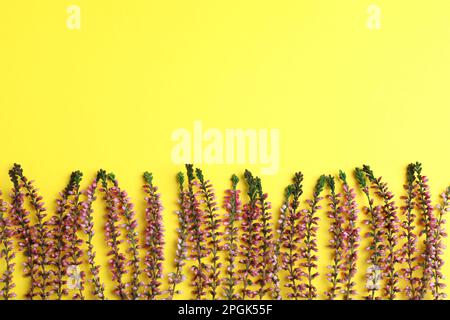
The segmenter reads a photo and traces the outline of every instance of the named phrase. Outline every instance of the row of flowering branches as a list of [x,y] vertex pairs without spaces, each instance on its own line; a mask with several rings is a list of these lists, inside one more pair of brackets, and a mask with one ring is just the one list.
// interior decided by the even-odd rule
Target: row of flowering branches
[[[296,172],[284,192],[279,214],[274,216],[269,196],[263,187],[263,180],[246,169],[241,179],[233,173],[222,200],[218,199],[214,186],[201,169],[189,164],[176,177],[178,200],[176,235],[174,242],[166,243],[165,216],[160,194],[152,173],[143,173],[144,211],[141,218],[131,199],[114,174],[101,169],[85,189],[81,187],[83,175],[80,171],[73,171],[66,186],[58,195],[54,211],[48,211],[33,181],[26,177],[21,166],[16,163],[9,172],[12,188],[8,198],[0,194],[0,298],[7,300],[16,297],[16,273],[21,272],[28,283],[26,299],[129,299],[136,300],[175,299],[181,297],[183,288],[188,287],[193,299],[314,299],[318,298],[351,300],[363,297],[370,300],[407,298],[412,300],[445,298],[445,278],[443,273],[446,230],[446,215],[450,210],[450,186],[441,193],[439,202],[434,205],[428,179],[419,162],[407,165],[404,191],[397,200],[387,183],[367,165],[355,168],[353,174],[357,187],[352,189],[350,179],[342,170],[336,175],[320,176],[313,188],[312,195],[304,200],[303,172]],[[108,266],[103,270],[95,246],[104,240]],[[364,265],[360,272],[365,274],[364,289],[358,292],[358,268]],[[319,237],[325,236],[328,243],[327,249],[319,252]],[[24,254],[22,268],[16,268],[16,253]],[[318,264],[323,258],[329,270],[322,274]],[[326,289],[319,293],[319,277],[323,277]],[[165,250],[172,251],[172,245],[175,250],[167,264]],[[112,290],[104,286],[107,281],[113,284]],[[365,262],[359,261],[360,255],[368,258]],[[137,221],[144,221],[141,232]],[[96,201],[104,209],[97,211]],[[358,191],[362,200],[358,204]],[[360,210],[365,216],[360,220]]]

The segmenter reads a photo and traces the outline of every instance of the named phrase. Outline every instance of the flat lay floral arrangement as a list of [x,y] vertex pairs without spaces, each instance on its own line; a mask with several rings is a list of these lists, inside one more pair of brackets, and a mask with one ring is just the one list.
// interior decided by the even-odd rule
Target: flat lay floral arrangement
[[[259,177],[246,170],[242,176],[231,175],[228,188],[220,197],[201,169],[187,163],[184,171],[175,175],[178,188],[177,241],[173,248],[175,258],[165,262],[165,229],[163,223],[163,209],[156,181],[151,173],[143,173],[143,195],[146,205],[145,212],[136,212],[130,198],[114,174],[101,170],[84,191],[79,187],[84,175],[79,171],[73,172],[67,185],[58,195],[55,212],[48,212],[35,183],[26,177],[21,166],[16,163],[9,172],[12,190],[0,198],[0,296],[4,299],[22,298],[33,299],[86,299],[91,296],[103,300],[110,296],[109,289],[116,299],[164,300],[181,298],[181,286],[189,286],[192,299],[317,299],[322,296],[328,299],[350,300],[355,299],[445,299],[445,284],[442,272],[444,261],[445,215],[450,209],[450,187],[443,191],[437,204],[432,201],[429,182],[419,162],[407,165],[403,193],[395,196],[390,190],[390,186],[366,164],[350,173],[339,171],[337,175],[323,175],[318,178],[310,198],[304,198],[303,172],[295,172],[291,183],[284,190],[284,201],[274,209]],[[94,241],[97,236],[107,248],[108,269],[115,288],[106,288],[102,278]],[[328,251],[318,251],[318,232],[322,221],[327,221]],[[26,297],[16,297],[16,277],[25,277],[28,284]],[[360,254],[363,250],[369,255],[364,268],[365,277],[357,277]],[[97,214],[103,218],[103,234],[94,233],[94,218]],[[318,260],[327,261],[328,273],[319,274]],[[321,278],[328,283],[326,291],[318,293],[317,282]],[[96,201],[102,202],[104,209],[101,213],[93,209]],[[145,222],[143,234],[138,233],[138,220]],[[359,282],[364,283],[364,292],[356,292]],[[359,223],[365,223],[368,232],[360,230]],[[23,264],[15,263],[19,255],[23,255]],[[357,201],[357,194],[363,195],[364,202]]]

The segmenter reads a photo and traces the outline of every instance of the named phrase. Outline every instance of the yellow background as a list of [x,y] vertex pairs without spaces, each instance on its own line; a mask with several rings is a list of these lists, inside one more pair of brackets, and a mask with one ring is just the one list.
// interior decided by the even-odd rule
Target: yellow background
[[[0,2],[0,101],[1,129],[0,188],[7,194],[11,186],[6,172],[14,162],[21,163],[27,175],[36,180],[51,211],[58,191],[64,187],[72,170],[79,169],[85,173],[85,186],[99,168],[115,172],[123,187],[130,192],[139,215],[143,216],[142,171],[153,171],[166,209],[164,215],[168,238],[166,267],[170,270],[174,241],[176,198],[175,173],[183,168],[172,163],[170,156],[173,145],[170,136],[173,130],[181,128],[192,130],[193,120],[201,120],[205,128],[279,128],[281,133],[280,169],[278,175],[262,177],[278,215],[282,192],[294,171],[301,170],[305,173],[306,195],[310,196],[312,185],[321,173],[337,173],[338,169],[350,170],[363,163],[371,164],[376,174],[383,176],[397,193],[401,191],[406,164],[420,159],[431,181],[434,200],[450,181],[448,142],[450,63],[450,2],[446,0],[411,1],[317,0],[244,1],[178,0],[157,1],[143,0],[24,0]],[[232,172],[241,173],[245,167],[258,171],[259,166],[230,166],[203,166],[204,172],[216,185],[220,197]],[[366,27],[368,6],[375,2],[382,10],[381,30],[370,30]],[[81,9],[81,30],[70,30],[66,27],[67,7],[76,3]],[[320,228],[321,273],[326,272],[328,235],[325,214],[321,213],[324,222]],[[105,265],[103,235],[99,232],[96,240],[99,256]],[[101,232],[103,212],[99,203],[96,213],[96,228]],[[17,269],[18,292],[23,293],[27,285]],[[363,290],[364,261],[360,258],[359,291]],[[112,289],[108,272],[103,268],[101,275],[107,282],[107,290]],[[327,286],[322,275],[317,282],[321,292]]]

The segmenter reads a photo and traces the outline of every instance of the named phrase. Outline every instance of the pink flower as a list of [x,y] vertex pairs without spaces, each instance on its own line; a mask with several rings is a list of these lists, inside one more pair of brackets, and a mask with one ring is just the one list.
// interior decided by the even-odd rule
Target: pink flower
[[280,249],[281,265],[282,270],[288,271],[287,282],[284,287],[289,288],[288,298],[296,300],[304,296],[304,291],[306,287],[302,280],[308,275],[303,270],[300,264],[301,262],[300,248],[305,235],[304,228],[302,224],[302,212],[299,208],[300,204],[300,197],[303,193],[303,175],[300,171],[294,174],[293,184],[287,186],[285,190],[285,198],[283,206],[282,205],[278,230],[279,238],[275,245],[276,251]]
[[382,267],[386,281],[384,289],[386,295],[389,300],[394,300],[400,290],[398,286],[399,276],[397,269],[397,265],[402,262],[401,257],[397,248],[399,235],[399,220],[397,216],[397,207],[393,199],[394,195],[389,191],[387,183],[383,182],[381,177],[376,178],[369,166],[364,165],[363,170],[371,183],[371,188],[375,190],[375,194],[382,200],[382,206],[381,208],[384,218],[385,236],[387,253],[388,253],[387,257],[383,262]]
[[[256,282],[260,287],[258,291],[259,298],[262,299],[269,293],[270,295],[274,290],[279,293],[279,284],[277,280],[277,276],[274,272],[275,260],[274,247],[272,229],[271,203],[267,201],[268,195],[263,192],[261,181],[259,177],[256,177],[254,182],[257,190],[257,204],[261,210],[260,219],[262,238],[261,236],[260,249],[259,268],[260,274],[259,278]],[[272,288],[271,283],[276,287]]]
[[146,286],[146,293],[147,299],[153,300],[163,293],[160,288],[163,275],[164,249],[164,230],[162,216],[163,207],[160,200],[160,195],[157,187],[153,185],[153,175],[145,171],[144,176],[145,183],[143,187],[144,191],[146,194],[145,200],[147,205],[145,212],[145,221],[146,219],[144,249],[146,249],[145,262],[145,272],[149,280],[148,284]]
[[374,206],[374,200],[371,195],[367,183],[365,172],[359,168],[355,168],[355,176],[359,186],[367,198],[368,205],[363,208],[364,211],[368,218],[363,221],[369,227],[369,231],[365,236],[370,239],[370,243],[367,249],[369,252],[369,258],[367,262],[369,266],[366,271],[367,284],[368,294],[367,299],[373,300],[381,298],[377,294],[380,288],[379,283],[380,277],[377,273],[383,265],[384,261],[385,249],[384,238],[385,240],[385,223],[383,214],[380,206]]
[[352,296],[356,295],[356,292],[354,288],[356,284],[353,280],[357,271],[356,266],[358,258],[358,252],[360,237],[360,230],[357,226],[358,216],[359,210],[356,201],[356,195],[354,189],[350,188],[347,182],[345,173],[340,170],[339,177],[342,183],[343,193],[343,202],[341,207],[344,218],[347,221],[347,225],[343,233],[344,243],[343,247],[344,249],[344,262],[342,266],[343,272],[343,284],[344,300],[350,300]]
[[344,223],[343,210],[340,204],[341,193],[336,193],[334,177],[328,175],[327,182],[330,192],[327,196],[329,208],[328,216],[331,220],[331,224],[329,231],[331,235],[331,239],[329,241],[329,248],[333,250],[332,257],[332,265],[328,265],[330,271],[327,275],[327,279],[330,283],[330,289],[324,293],[331,301],[337,298],[338,294],[341,290],[341,285],[343,281],[341,275],[341,270],[343,265],[344,251],[344,239],[343,235],[344,231]]
[[192,286],[194,288],[192,292],[198,301],[205,296],[207,291],[210,286],[211,280],[209,277],[210,267],[203,261],[210,255],[210,250],[207,245],[206,233],[203,227],[205,224],[205,213],[201,210],[199,201],[200,195],[198,190],[199,188],[199,184],[195,179],[193,167],[190,163],[186,165],[188,181],[187,198],[186,209],[188,220],[188,243],[190,243],[191,251],[190,258],[197,263],[191,267],[193,274]]
[[92,215],[94,211],[92,207],[94,202],[96,199],[95,193],[97,189],[98,182],[96,178],[87,188],[84,192],[83,192],[86,198],[81,204],[80,213],[80,226],[83,231],[87,236],[85,242],[87,246],[87,259],[89,264],[89,268],[92,278],[88,280],[93,284],[93,290],[92,294],[96,297],[101,300],[105,300],[105,286],[101,281],[99,276],[100,266],[96,262],[96,253],[94,249],[93,241],[94,233],[94,220]]
[[247,183],[249,200],[243,207],[241,229],[241,242],[239,254],[240,257],[239,262],[242,267],[239,271],[240,277],[240,282],[242,283],[241,294],[241,299],[253,298],[259,293],[252,288],[255,283],[255,279],[260,273],[258,269],[260,266],[259,262],[261,237],[261,225],[259,221],[261,214],[261,210],[257,203],[258,202],[257,193],[258,192],[255,179],[251,173],[246,169],[244,176]]
[[424,248],[421,254],[421,260],[419,264],[422,270],[422,276],[420,281],[420,285],[417,296],[417,299],[424,299],[427,293],[430,288],[433,275],[433,259],[435,256],[435,238],[436,218],[433,213],[434,209],[431,202],[430,188],[428,184],[428,178],[422,174],[422,166],[418,161],[415,165],[416,181],[418,190],[417,193],[416,207],[421,211],[420,221],[423,227],[419,235],[420,237],[424,236]]
[[229,300],[239,299],[239,296],[236,291],[239,283],[239,279],[236,270],[236,264],[235,260],[238,255],[238,226],[235,224],[242,219],[241,215],[242,211],[241,207],[240,192],[237,188],[237,185],[240,179],[234,174],[231,179],[232,184],[232,188],[227,190],[225,195],[224,206],[226,213],[224,221],[225,229],[225,238],[224,250],[227,256],[227,264],[226,273],[227,277],[223,281],[223,288],[225,297]]
[[309,209],[303,209],[304,217],[301,229],[305,231],[304,241],[303,239],[304,245],[300,250],[303,261],[300,265],[306,269],[306,277],[305,290],[306,288],[305,298],[311,300],[317,297],[317,290],[312,281],[320,275],[317,271],[318,266],[317,265],[318,258],[317,254],[318,250],[317,243],[317,234],[319,217],[317,215],[316,217],[317,211],[321,209],[320,202],[323,198],[320,195],[325,187],[326,179],[324,175],[321,175],[317,182],[314,189],[313,198],[306,200]]
[[415,164],[410,164],[407,168],[407,182],[404,188],[406,192],[406,196],[401,196],[405,203],[401,208],[404,219],[401,224],[402,230],[402,237],[405,242],[400,251],[402,259],[405,263],[405,267],[400,270],[401,277],[406,280],[406,285],[404,290],[406,295],[409,299],[417,299],[418,289],[419,291],[420,279],[414,273],[419,269],[417,251],[418,253],[417,244],[417,236],[414,231],[416,230],[415,224],[416,216],[414,213],[415,202],[414,201],[417,195],[417,188],[415,184]]
[[445,229],[445,225],[446,221],[444,217],[450,210],[450,186],[441,194],[442,203],[435,205],[438,212],[436,220],[436,225],[433,231],[433,241],[434,249],[432,259],[432,277],[433,281],[430,285],[434,299],[438,300],[441,299],[445,299],[447,295],[443,291],[446,286],[444,282],[444,277],[442,273],[442,269],[444,264],[444,260],[443,258],[445,246],[442,240],[447,237],[447,233]]
[[[50,274],[48,270],[48,252],[51,252],[52,242],[48,241],[50,234],[44,219],[46,215],[42,197],[37,194],[37,190],[34,186],[32,181],[30,181],[23,175],[23,171],[20,165],[14,164],[13,168],[9,172],[10,178],[14,185],[12,199],[11,215],[13,224],[17,227],[16,233],[19,239],[19,247],[27,253],[27,260],[24,265],[25,275],[31,277],[31,286],[29,292],[25,295],[31,299],[38,295],[42,299],[47,299],[49,295],[47,288],[51,283]],[[28,211],[24,209],[24,199],[26,196],[30,199],[31,206],[34,210],[37,222],[36,225],[31,225]],[[26,193],[21,193],[23,189]],[[38,290],[37,294],[34,290]]]
[[219,209],[217,206],[216,198],[212,184],[209,180],[205,180],[202,171],[197,168],[196,171],[196,175],[199,182],[198,186],[203,204],[203,210],[206,215],[206,236],[208,247],[211,266],[209,274],[209,283],[211,299],[215,300],[217,296],[217,290],[220,286],[221,282],[220,271],[222,264],[219,260],[219,254],[223,249],[221,242],[221,238],[224,234],[218,230],[222,221],[219,217],[217,213]]
[[180,208],[176,212],[178,217],[179,225],[177,232],[178,235],[174,261],[175,267],[175,271],[168,274],[169,289],[167,290],[169,294],[167,299],[172,300],[175,294],[181,294],[181,291],[177,290],[177,286],[185,280],[185,276],[183,274],[183,268],[186,263],[188,247],[187,241],[188,239],[188,225],[189,221],[188,212],[188,200],[187,194],[184,188],[184,176],[182,172],[177,173],[177,181],[179,188],[179,204]]
[[124,283],[124,279],[123,278],[127,271],[125,267],[126,256],[121,252],[119,247],[123,241],[120,239],[121,235],[121,231],[119,229],[120,215],[119,217],[120,207],[120,202],[118,198],[118,191],[116,186],[109,187],[108,182],[108,178],[106,173],[103,169],[98,172],[97,180],[101,183],[100,191],[104,193],[104,198],[106,202],[106,213],[105,234],[106,242],[109,248],[107,255],[110,259],[108,261],[112,275],[112,279],[115,283],[114,293],[118,295],[123,300],[128,299],[128,295],[126,291],[128,285]]
[[[13,229],[13,225],[11,219],[7,215],[8,208],[8,204],[0,198],[0,258],[4,259],[5,264],[5,268],[3,273],[0,277],[0,283],[2,284],[2,288],[0,288],[0,296],[5,300],[13,299],[16,295],[13,290],[15,288],[15,284],[13,281],[13,275],[15,268],[14,258],[15,258],[14,248],[13,244],[12,239],[14,235]],[[2,195],[0,190],[0,196]]]

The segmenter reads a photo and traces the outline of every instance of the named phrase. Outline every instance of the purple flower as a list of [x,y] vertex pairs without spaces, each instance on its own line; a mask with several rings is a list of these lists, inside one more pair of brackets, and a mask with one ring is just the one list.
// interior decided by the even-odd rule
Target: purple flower
[[141,273],[140,268],[139,245],[137,229],[137,221],[135,217],[134,207],[126,191],[120,188],[117,180],[113,174],[109,173],[107,177],[111,181],[113,185],[110,189],[116,202],[116,207],[118,218],[123,218],[124,222],[123,226],[128,246],[127,252],[131,255],[131,259],[125,262],[125,266],[131,268],[131,279],[127,286],[130,287],[130,296],[132,300],[137,300],[141,297],[140,289],[143,285],[139,279]]
[[324,293],[331,301],[337,298],[338,294],[341,290],[341,285],[343,281],[341,274],[341,270],[343,265],[344,247],[344,220],[342,207],[340,205],[341,193],[336,193],[334,177],[328,175],[327,180],[327,184],[331,192],[326,197],[328,201],[329,210],[326,215],[331,219],[331,224],[329,230],[331,237],[329,241],[329,248],[332,249],[332,264],[328,266],[329,272],[327,275],[327,279],[330,283],[330,289]]
[[314,189],[313,198],[306,200],[306,202],[309,208],[303,210],[304,216],[301,229],[304,230],[305,234],[303,241],[303,246],[300,251],[301,252],[302,260],[301,266],[306,269],[306,277],[305,290],[306,288],[305,298],[311,300],[317,297],[317,290],[312,281],[319,276],[317,269],[317,264],[318,258],[317,254],[318,250],[317,243],[317,234],[319,217],[317,215],[316,217],[317,211],[321,209],[320,202],[323,198],[320,195],[325,187],[326,179],[324,175],[321,175],[317,182]]
[[240,282],[242,283],[241,294],[241,299],[253,298],[259,293],[252,288],[255,283],[255,278],[260,274],[259,270],[260,266],[259,260],[261,247],[261,223],[259,222],[261,214],[261,210],[257,203],[258,201],[257,192],[258,192],[255,179],[251,173],[246,169],[244,176],[247,183],[249,200],[243,207],[241,229],[241,243],[239,253],[240,258],[239,263],[243,268],[239,270],[240,278]]
[[168,274],[169,289],[168,290],[168,299],[172,300],[175,294],[181,294],[181,291],[177,290],[177,286],[185,280],[185,276],[183,274],[183,268],[186,263],[188,247],[187,241],[188,237],[188,226],[189,220],[188,213],[189,207],[188,202],[189,200],[186,192],[184,188],[184,176],[182,172],[177,173],[177,182],[179,187],[178,200],[180,208],[176,211],[177,217],[178,215],[179,226],[176,233],[178,234],[174,261],[175,267],[175,271]]
[[85,196],[85,200],[81,203],[80,208],[80,226],[83,231],[87,236],[85,242],[87,246],[87,258],[89,266],[89,270],[92,277],[89,281],[93,284],[93,290],[92,294],[96,297],[101,300],[105,300],[105,288],[104,284],[100,280],[99,274],[100,266],[96,262],[96,253],[94,249],[93,241],[94,233],[94,220],[92,215],[94,211],[92,207],[94,202],[96,199],[95,193],[97,189],[98,182],[96,178],[87,188],[83,193]]
[[415,226],[416,216],[414,212],[415,203],[414,200],[417,195],[417,188],[415,184],[415,164],[410,164],[407,168],[407,182],[404,186],[407,195],[401,197],[403,198],[404,204],[401,208],[404,219],[401,224],[402,230],[402,237],[405,243],[400,250],[401,255],[405,265],[400,271],[401,277],[406,281],[406,285],[404,289],[406,296],[410,299],[417,299],[418,289],[419,291],[420,279],[415,274],[419,268],[418,261],[417,236],[415,233]]
[[196,175],[199,182],[199,188],[202,201],[204,208],[203,210],[206,215],[206,236],[208,247],[211,266],[209,272],[209,284],[211,299],[215,300],[217,296],[217,290],[220,286],[221,282],[220,274],[222,265],[219,261],[219,254],[223,249],[221,242],[221,238],[224,234],[218,230],[222,221],[216,212],[220,209],[217,206],[216,198],[212,184],[209,180],[205,180],[202,172],[203,171],[197,168],[196,171]]
[[268,194],[263,192],[261,181],[259,177],[255,177],[255,181],[257,192],[257,203],[260,209],[260,220],[262,237],[261,238],[259,256],[260,254],[259,265],[260,265],[259,269],[260,273],[259,278],[256,282],[260,287],[258,291],[259,298],[262,299],[268,294],[272,293],[273,289],[270,284],[274,284],[275,288],[275,291],[279,292],[279,284],[277,280],[278,275],[274,273],[275,260],[273,237],[272,228],[271,203],[267,201]]
[[153,175],[145,171],[144,176],[145,183],[143,188],[146,195],[145,200],[146,202],[145,217],[146,224],[144,234],[145,234],[144,249],[146,249],[145,262],[145,272],[149,280],[148,284],[146,286],[146,295],[147,299],[153,300],[163,293],[160,288],[163,275],[164,249],[164,230],[162,216],[163,207],[160,200],[160,195],[157,187],[153,185]]
[[371,196],[364,171],[359,168],[355,168],[355,177],[360,187],[367,199],[368,205],[363,207],[363,209],[368,218],[363,221],[369,228],[369,232],[364,236],[371,240],[367,248],[369,252],[369,257],[367,262],[369,266],[366,271],[366,275],[367,281],[366,288],[368,291],[367,299],[372,300],[381,298],[377,294],[380,288],[379,283],[381,275],[380,276],[379,271],[383,265],[384,261],[385,249],[384,239],[385,235],[385,230],[384,228],[385,224],[381,206],[374,206],[374,200]]
[[11,201],[10,214],[13,227],[13,231],[18,240],[18,245],[19,251],[23,251],[26,258],[24,264],[24,274],[26,277],[30,277],[30,287],[26,295],[27,298],[32,300],[36,296],[35,289],[39,284],[39,280],[37,276],[37,267],[35,251],[35,241],[34,234],[31,229],[29,214],[29,211],[24,208],[24,200],[25,196],[22,191],[21,184],[18,177],[18,173],[22,171],[21,166],[15,165],[9,172],[10,177],[13,184],[13,187],[11,195]]
[[362,169],[371,183],[371,188],[374,189],[376,195],[381,199],[382,203],[381,211],[384,216],[385,237],[386,243],[387,256],[382,266],[383,272],[386,280],[384,290],[386,295],[389,300],[395,299],[400,290],[398,286],[399,276],[397,269],[397,265],[401,263],[401,257],[397,248],[399,235],[399,220],[397,214],[397,207],[393,199],[394,195],[389,191],[387,183],[383,182],[381,177],[376,178],[369,166],[364,165]]
[[360,237],[360,230],[357,226],[358,216],[359,210],[356,201],[356,195],[354,189],[350,188],[347,182],[345,173],[340,170],[339,177],[342,183],[343,195],[343,199],[341,207],[342,213],[347,223],[345,228],[343,237],[344,243],[344,262],[342,266],[343,272],[343,284],[344,300],[350,300],[356,293],[354,288],[356,284],[353,280],[357,271],[356,266],[358,258],[358,252]]
[[[13,281],[13,275],[15,268],[15,263],[13,262],[15,257],[14,249],[12,239],[14,235],[13,229],[13,225],[11,219],[7,216],[8,206],[7,202],[0,198],[0,258],[4,259],[6,267],[4,271],[0,276],[0,283],[3,285],[0,289],[0,295],[4,300],[8,300],[17,297],[13,290],[15,288],[15,284]],[[0,197],[2,194],[0,190]]]
[[82,174],[78,171],[72,173],[70,180],[65,189],[61,192],[59,197],[56,202],[56,214],[52,216],[49,222],[50,232],[50,238],[53,244],[52,249],[49,253],[50,257],[50,264],[56,268],[56,271],[53,271],[54,275],[52,283],[52,287],[50,290],[50,294],[55,294],[58,300],[61,300],[64,296],[68,294],[68,289],[64,286],[68,283],[66,279],[68,266],[71,265],[71,243],[67,241],[70,236],[73,229],[70,226],[68,211],[73,211],[73,197],[75,196]]
[[308,275],[303,270],[300,264],[301,262],[300,248],[305,235],[302,216],[302,210],[299,210],[300,202],[300,198],[303,193],[303,175],[300,171],[294,174],[293,184],[286,186],[284,197],[285,195],[284,203],[281,209],[279,224],[277,232],[279,234],[279,238],[275,245],[275,251],[280,251],[279,255],[281,258],[281,269],[288,272],[288,276],[286,278],[287,282],[284,286],[290,290],[288,297],[295,300],[304,297],[304,292],[306,287],[302,280]]
[[422,275],[418,292],[417,299],[424,299],[427,293],[430,288],[433,275],[433,259],[435,256],[435,238],[436,218],[433,213],[434,209],[431,200],[430,188],[428,184],[428,178],[422,174],[422,166],[418,161],[415,165],[416,181],[418,190],[417,193],[417,198],[416,205],[420,212],[420,221],[423,227],[418,237],[424,236],[423,242],[424,246],[421,255],[421,260],[419,263],[422,271]]
[[114,293],[119,296],[120,299],[124,300],[128,299],[128,295],[125,289],[128,287],[123,278],[127,271],[125,267],[126,256],[121,252],[119,247],[123,241],[121,239],[121,233],[119,229],[120,218],[119,214],[121,205],[119,200],[117,187],[108,185],[108,176],[104,170],[99,170],[97,179],[101,184],[100,191],[104,193],[104,199],[106,203],[106,213],[105,233],[106,243],[109,249],[107,256],[110,257],[108,262],[112,275],[112,279],[115,283]]
[[[81,198],[82,194],[80,190],[80,184],[82,177],[82,173],[78,171],[73,173],[71,178],[72,182],[71,189],[69,192],[69,197],[67,201],[67,212],[63,220],[64,231],[63,234],[63,241],[66,245],[65,259],[64,264],[66,268],[70,267],[77,270],[82,263],[83,250],[80,248],[83,242],[79,237],[77,233],[81,228],[80,220],[81,202]],[[84,300],[84,283],[85,273],[81,271],[77,280],[77,285],[71,289],[77,289],[75,294],[71,298],[77,301],[77,299]]]
[[200,196],[198,183],[195,179],[193,167],[191,164],[187,164],[186,167],[188,180],[187,199],[187,206],[186,208],[188,220],[188,243],[190,244],[191,252],[190,257],[195,263],[191,268],[193,273],[192,284],[193,288],[192,293],[198,301],[205,296],[207,291],[210,286],[211,280],[209,277],[211,267],[205,263],[205,259],[209,256],[210,250],[207,245],[206,237],[206,233],[203,227],[205,224],[205,217],[204,213],[201,209],[199,200]]
[[224,250],[227,256],[226,277],[223,281],[224,286],[223,287],[225,297],[229,300],[234,300],[239,298],[238,292],[236,292],[239,281],[238,275],[236,271],[236,258],[238,255],[238,231],[239,229],[236,223],[242,219],[241,215],[242,213],[240,195],[240,190],[237,189],[237,185],[240,179],[234,174],[231,179],[232,184],[232,188],[227,190],[225,195],[224,206],[226,212],[224,221],[225,231],[225,238]]
[[433,238],[434,242],[434,253],[432,259],[432,277],[433,281],[430,285],[432,289],[433,297],[437,300],[446,298],[446,295],[443,291],[446,286],[444,282],[444,277],[442,273],[442,269],[444,264],[443,258],[445,246],[442,240],[447,237],[447,233],[445,229],[445,225],[446,221],[444,217],[450,210],[450,186],[441,194],[442,202],[436,206],[438,211],[436,225],[434,232]]
[[[52,251],[52,242],[48,241],[50,237],[50,233],[44,220],[46,216],[42,197],[38,195],[37,190],[34,186],[32,181],[30,181],[23,175],[23,171],[20,165],[14,164],[13,169],[10,170],[9,174],[14,185],[12,201],[11,215],[13,219],[13,224],[17,226],[17,233],[19,237],[19,246],[24,249],[27,256],[27,260],[25,264],[25,275],[31,276],[31,285],[30,290],[26,296],[31,299],[38,295],[42,299],[47,299],[49,295],[47,287],[51,285],[50,273],[48,269],[49,259],[48,253]],[[35,213],[36,221],[36,225],[31,225],[28,211],[24,209],[24,197],[29,198],[32,207]],[[38,290],[37,294],[34,290]]]

